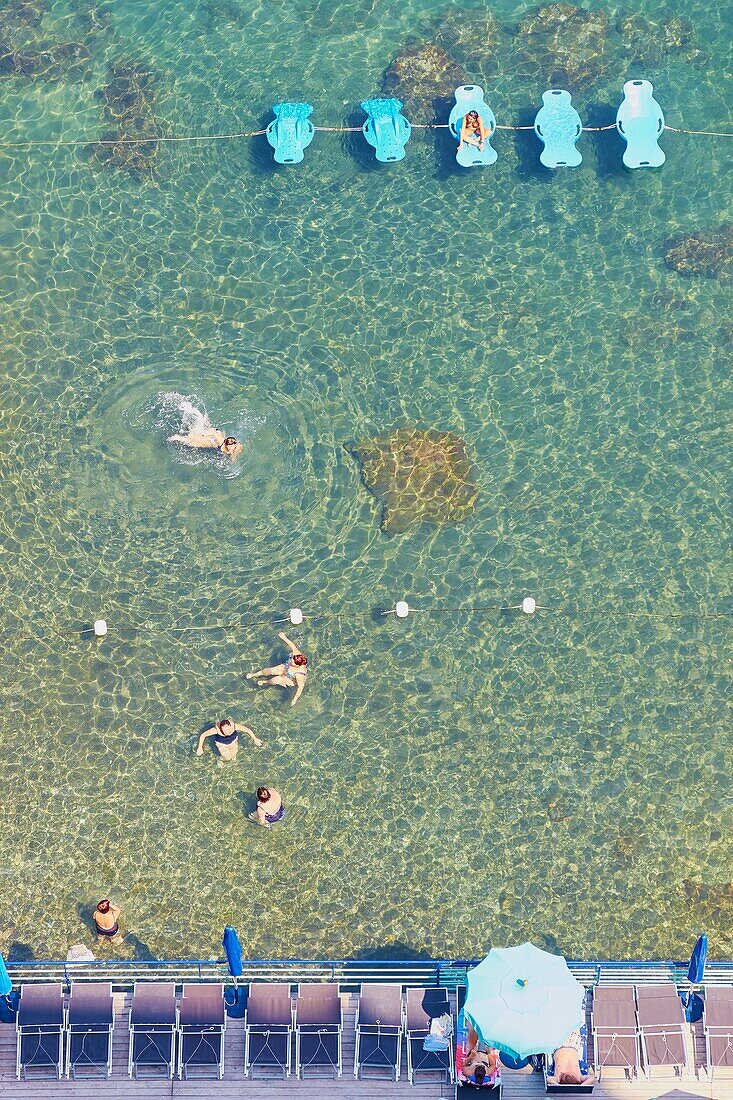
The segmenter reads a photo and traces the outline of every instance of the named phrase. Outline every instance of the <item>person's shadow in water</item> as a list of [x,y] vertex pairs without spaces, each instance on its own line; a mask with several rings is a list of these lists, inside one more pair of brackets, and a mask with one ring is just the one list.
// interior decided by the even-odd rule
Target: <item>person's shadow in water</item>
[[30,945],[18,941],[14,941],[9,947],[6,956],[7,962],[14,963],[30,962],[35,961],[35,956],[34,951]]
[[97,937],[97,930],[96,925],[93,919],[93,914],[96,908],[96,903],[79,902],[77,905],[77,913],[79,918],[96,941]]

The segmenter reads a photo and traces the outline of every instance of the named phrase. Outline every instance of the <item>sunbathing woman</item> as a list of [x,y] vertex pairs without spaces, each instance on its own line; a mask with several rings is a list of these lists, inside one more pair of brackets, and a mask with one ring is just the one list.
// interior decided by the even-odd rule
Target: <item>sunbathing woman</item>
[[467,112],[463,119],[460,135],[460,142],[475,146],[481,151],[483,151],[485,141],[489,138],[490,134],[478,112],[474,110]]
[[494,1048],[490,1048],[480,1040],[473,1026],[469,1024],[466,1054],[462,1072],[469,1082],[482,1085],[487,1077],[491,1078],[497,1074],[499,1060],[497,1052]]
[[248,673],[246,679],[252,679],[258,677],[265,677],[257,680],[258,687],[276,686],[295,690],[291,703],[291,707],[298,701],[304,689],[307,676],[307,659],[297,646],[281,631],[277,636],[290,648],[291,653],[285,662],[271,667]]

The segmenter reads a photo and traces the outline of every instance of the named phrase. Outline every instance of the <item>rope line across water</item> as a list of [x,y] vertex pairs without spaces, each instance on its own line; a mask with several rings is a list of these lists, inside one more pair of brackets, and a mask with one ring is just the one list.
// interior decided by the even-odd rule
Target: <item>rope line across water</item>
[[[116,146],[148,144],[159,142],[178,143],[240,140],[264,135],[267,130],[261,129],[256,131],[231,133],[192,135],[152,135],[138,138],[96,139],[83,138],[62,140],[50,139],[31,139],[20,141],[0,142],[0,148],[23,148],[50,147],[55,148],[79,146]],[[665,125],[664,130],[687,135],[733,138],[733,132],[728,132],[684,129]],[[360,133],[363,127],[333,126],[316,126],[315,131],[334,133]],[[497,124],[496,129],[507,131],[530,131],[534,129],[534,125],[521,125]],[[447,129],[449,125],[436,123],[420,124],[414,123],[411,128],[428,130]],[[600,132],[614,130],[617,124],[611,123],[603,126],[587,126],[582,128],[584,132]]]

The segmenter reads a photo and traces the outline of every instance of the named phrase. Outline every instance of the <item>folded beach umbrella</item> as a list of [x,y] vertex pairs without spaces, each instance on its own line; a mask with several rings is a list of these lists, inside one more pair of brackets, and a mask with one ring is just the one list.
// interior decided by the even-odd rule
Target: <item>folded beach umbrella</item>
[[566,1040],[570,1033],[581,1026],[584,988],[572,975],[564,958],[541,950],[528,942],[516,947],[501,949],[492,948],[488,956],[467,975],[468,989],[465,1009],[482,1041],[519,1060],[538,1053],[552,1052]]
[[224,932],[222,940],[222,945],[226,954],[229,969],[230,973],[234,979],[242,975],[243,971],[242,958],[242,949],[240,941],[236,931],[232,926],[226,926]]
[[[701,934],[698,939],[692,952],[688,968],[688,981],[693,985],[698,985],[703,981],[708,951],[708,938],[706,934]],[[685,1004],[687,1022],[694,1022],[702,1017],[703,1005],[701,998],[690,989]]]
[[0,996],[6,997],[12,990],[12,983],[10,978],[2,955],[0,955]]

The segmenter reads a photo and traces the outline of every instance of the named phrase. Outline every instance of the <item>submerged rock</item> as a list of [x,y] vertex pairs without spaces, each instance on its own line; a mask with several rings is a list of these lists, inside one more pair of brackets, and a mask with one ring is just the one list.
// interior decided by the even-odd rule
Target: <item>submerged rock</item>
[[538,9],[524,18],[517,28],[517,45],[523,60],[551,86],[566,87],[571,91],[588,88],[604,77],[616,63],[617,43],[607,14],[604,10],[592,11],[565,3],[555,3]]
[[[440,18],[435,40],[437,45],[446,50],[451,57],[484,79],[496,70],[497,58],[507,37],[507,33],[495,16],[489,10],[467,10],[458,8],[449,10]],[[446,90],[449,95],[452,88]]]
[[446,120],[454,88],[467,81],[466,74],[450,54],[441,47],[433,43],[406,47],[392,62],[385,74],[383,82],[383,91],[390,96],[396,96],[403,102],[406,116],[413,122],[423,124]]
[[[114,127],[103,134],[102,138],[115,144],[92,146],[94,156],[103,164],[141,174],[148,174],[153,170],[159,147],[155,138],[159,133],[155,105],[155,94],[156,74],[136,63],[127,63],[112,66],[109,71],[109,82],[101,91],[104,121]],[[154,140],[138,142],[129,140],[148,136]]]
[[383,505],[381,528],[387,534],[401,532],[420,522],[441,523],[461,521],[474,509],[478,493],[474,467],[467,455],[463,440],[453,433],[411,428],[402,428],[384,435],[347,445],[346,449],[359,462],[363,481],[366,487]]
[[6,52],[0,48],[0,72],[49,81],[62,79],[77,80],[83,79],[90,73],[92,57],[89,51],[83,43],[70,42],[51,45],[39,50],[15,50]]
[[715,230],[697,231],[666,241],[664,259],[668,267],[684,275],[701,275],[716,278],[733,260],[733,224],[726,224]]
[[621,12],[616,19],[616,27],[621,45],[627,55],[636,61],[649,65],[659,65],[667,55],[675,54],[689,61],[697,60],[703,56],[695,45],[695,33],[693,25],[681,17],[673,16],[665,22],[656,22],[638,13]]

